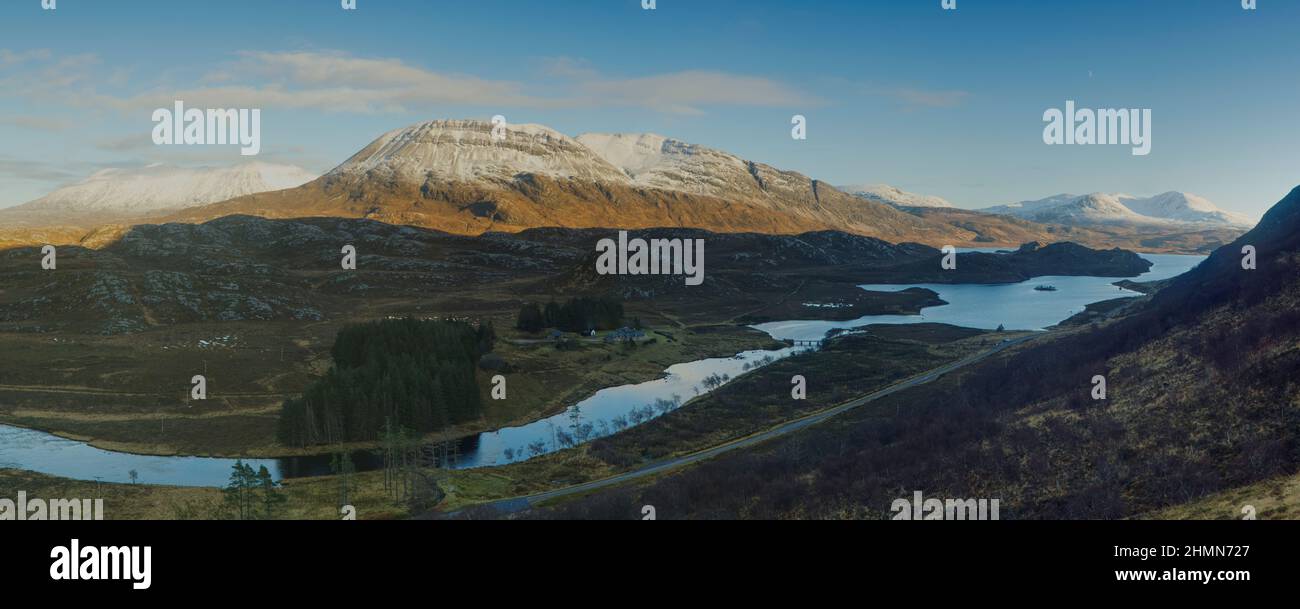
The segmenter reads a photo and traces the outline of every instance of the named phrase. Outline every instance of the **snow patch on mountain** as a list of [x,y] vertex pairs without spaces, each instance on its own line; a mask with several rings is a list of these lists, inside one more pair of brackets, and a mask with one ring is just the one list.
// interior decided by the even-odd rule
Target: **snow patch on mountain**
[[860,198],[887,204],[897,207],[916,207],[949,208],[954,207],[951,203],[941,197],[911,193],[887,184],[840,185],[839,189]]
[[654,134],[612,134],[590,133],[577,136],[577,140],[602,158],[620,169],[638,186],[721,197],[740,195],[751,197],[760,195],[763,186],[757,177],[752,163],[726,152]]

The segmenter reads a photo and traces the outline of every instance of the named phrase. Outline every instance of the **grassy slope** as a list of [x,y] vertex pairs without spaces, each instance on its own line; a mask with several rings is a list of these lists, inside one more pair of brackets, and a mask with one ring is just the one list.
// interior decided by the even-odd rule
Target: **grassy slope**
[[1243,519],[1249,512],[1252,507],[1255,518],[1262,520],[1300,520],[1300,475],[1279,477],[1213,494],[1182,504],[1154,511],[1140,516],[1142,518],[1175,520],[1190,519]]

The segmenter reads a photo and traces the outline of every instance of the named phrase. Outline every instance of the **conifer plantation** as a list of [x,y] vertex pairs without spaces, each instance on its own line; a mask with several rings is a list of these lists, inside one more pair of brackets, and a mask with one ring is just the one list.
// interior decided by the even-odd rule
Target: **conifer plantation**
[[278,429],[279,440],[286,445],[297,446],[377,439],[387,420],[395,426],[425,433],[479,417],[482,407],[474,370],[480,356],[491,350],[494,334],[490,324],[476,328],[464,322],[401,320],[378,321],[348,326],[340,330],[332,350],[333,368],[299,397],[284,401]]
[[607,330],[615,328],[624,323],[624,308],[622,303],[615,299],[604,297],[580,297],[568,299],[563,305],[551,300],[544,308],[535,303],[528,303],[519,312],[516,328],[533,333],[546,328],[554,328],[567,332],[582,332],[592,330]]

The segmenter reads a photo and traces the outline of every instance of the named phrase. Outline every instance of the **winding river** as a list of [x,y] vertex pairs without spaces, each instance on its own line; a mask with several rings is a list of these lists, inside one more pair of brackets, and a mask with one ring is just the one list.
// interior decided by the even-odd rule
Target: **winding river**
[[[705,392],[705,379],[713,375],[733,378],[753,368],[797,352],[795,347],[772,351],[746,351],[729,358],[712,358],[672,365],[660,379],[603,389],[559,414],[528,424],[478,434],[460,441],[458,459],[447,466],[460,469],[503,465],[572,446],[658,417],[675,405]],[[997,328],[1039,330],[1057,323],[1094,302],[1138,294],[1112,285],[1116,278],[1052,276],[1014,284],[908,284],[860,286],[870,291],[892,291],[919,286],[935,291],[948,305],[927,308],[919,315],[878,315],[840,322],[798,320],[774,322],[754,326],[778,339],[820,340],[829,330],[881,323],[894,324],[937,322],[983,329]],[[176,456],[146,456],[104,450],[39,431],[0,425],[0,468],[24,469],[67,478],[120,483],[131,482],[130,472],[135,470],[141,483],[187,486],[225,486],[235,459]],[[329,455],[271,459],[245,459],[254,469],[264,465],[279,479],[329,474]],[[1154,265],[1138,281],[1162,280],[1188,271],[1206,257],[1144,254]],[[359,470],[381,467],[373,453],[365,452],[352,455]],[[1055,285],[1056,291],[1033,290],[1039,284]]]

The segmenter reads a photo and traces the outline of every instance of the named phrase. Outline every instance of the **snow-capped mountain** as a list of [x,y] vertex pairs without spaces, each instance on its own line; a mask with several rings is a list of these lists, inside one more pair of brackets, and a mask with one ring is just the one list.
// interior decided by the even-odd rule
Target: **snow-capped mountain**
[[936,196],[922,195],[905,191],[887,184],[840,185],[839,189],[861,198],[900,207],[950,208],[955,207],[945,199]]
[[1007,215],[1038,222],[1066,224],[1099,224],[1143,226],[1198,225],[1221,227],[1251,227],[1255,222],[1247,216],[1221,210],[1207,199],[1188,193],[1168,192],[1151,197],[1140,197],[1124,194],[1095,193],[1086,195],[1059,194],[1043,199],[991,207],[980,210],[989,213]]
[[1249,228],[1256,224],[1256,220],[1242,214],[1222,210],[1205,198],[1189,193],[1171,191],[1148,198],[1135,198],[1121,199],[1128,208],[1142,215],[1179,222],[1236,226]]
[[1025,201],[1008,205],[986,208],[983,212],[1012,216],[1037,222],[1074,225],[1087,224],[1118,224],[1157,225],[1166,223],[1159,219],[1142,216],[1125,206],[1121,201],[1120,196],[1103,193],[1095,193],[1087,195],[1062,194],[1035,201]]
[[764,183],[758,174],[759,166],[724,152],[653,134],[585,134],[572,138],[547,127],[533,124],[506,125],[495,139],[491,123],[469,120],[443,120],[426,122],[386,133],[327,175],[345,179],[366,175],[423,183],[428,180],[496,186],[513,182],[517,176],[528,174],[557,179],[657,189],[709,196],[767,198],[769,189],[780,186],[797,188],[798,179],[783,178],[778,171],[764,166],[772,183]]
[[60,188],[41,198],[5,211],[23,215],[78,214],[131,217],[198,206],[250,194],[296,187],[317,178],[314,174],[295,166],[253,162],[228,167],[183,168],[157,164],[139,168],[104,169],[79,182]]
[[790,233],[834,229],[892,240],[961,241],[967,233],[947,225],[930,222],[887,205],[866,202],[797,172],[782,170],[718,150],[652,134],[589,134],[572,138],[545,126],[522,124],[497,127],[486,121],[437,119],[386,133],[318,180],[289,191],[246,196],[173,216],[177,221],[210,218],[237,213],[277,217],[321,216],[365,217],[381,221],[416,225],[463,234],[518,230],[546,226],[618,228],[691,227],[730,232]]
[[624,173],[572,138],[542,125],[526,124],[505,126],[500,139],[493,138],[493,124],[484,121],[442,120],[425,122],[388,132],[364,148],[327,175],[334,177],[355,176],[367,174],[421,182],[427,178],[464,181],[487,180],[509,180],[522,173],[596,181],[627,182],[628,178]]

